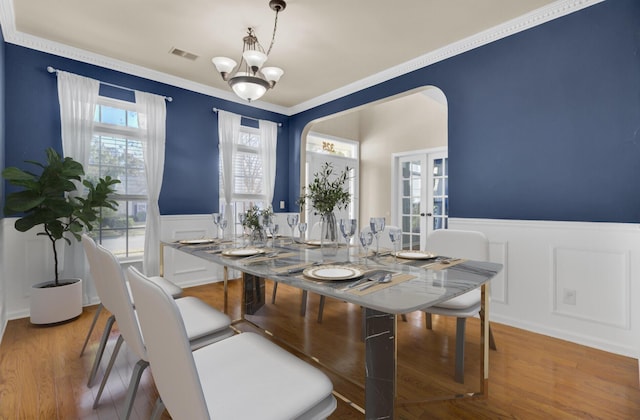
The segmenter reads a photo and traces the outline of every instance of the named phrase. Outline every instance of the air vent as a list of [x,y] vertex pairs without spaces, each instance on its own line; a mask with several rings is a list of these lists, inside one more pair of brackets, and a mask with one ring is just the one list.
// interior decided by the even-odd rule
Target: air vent
[[171,54],[185,58],[194,61],[198,58],[198,56],[192,53],[176,48],[172,48],[170,51]]

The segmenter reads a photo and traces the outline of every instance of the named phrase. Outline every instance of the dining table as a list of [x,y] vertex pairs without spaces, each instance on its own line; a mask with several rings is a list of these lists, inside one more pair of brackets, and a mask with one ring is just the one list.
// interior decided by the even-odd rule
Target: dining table
[[502,269],[502,264],[432,254],[417,250],[403,250],[396,252],[385,250],[365,255],[360,248],[343,244],[307,242],[291,238],[269,239],[268,246],[249,245],[242,239],[226,240],[214,239],[161,241],[161,270],[164,270],[164,255],[166,247],[201,258],[224,267],[224,311],[228,309],[227,296],[228,269],[233,269],[241,273],[242,285],[242,318],[259,310],[265,303],[264,279],[267,279],[309,292],[359,305],[363,308],[363,335],[365,350],[364,409],[365,419],[392,419],[397,401],[396,383],[397,355],[396,330],[398,316],[415,311],[424,311],[430,307],[475,289],[481,288],[480,388],[474,396],[486,396],[488,392],[489,366],[489,283]]

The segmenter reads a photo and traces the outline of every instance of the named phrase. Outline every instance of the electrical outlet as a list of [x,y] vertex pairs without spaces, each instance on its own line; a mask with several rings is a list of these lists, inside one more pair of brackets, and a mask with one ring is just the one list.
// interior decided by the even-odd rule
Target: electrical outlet
[[562,300],[564,304],[571,305],[576,305],[576,290],[570,289],[563,289],[563,298]]

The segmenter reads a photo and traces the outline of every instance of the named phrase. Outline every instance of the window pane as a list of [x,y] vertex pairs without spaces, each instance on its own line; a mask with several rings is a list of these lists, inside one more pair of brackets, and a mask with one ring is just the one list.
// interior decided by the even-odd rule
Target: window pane
[[100,122],[107,124],[122,126],[126,126],[127,119],[126,116],[126,111],[123,109],[119,109],[107,106],[100,106],[101,110],[100,117]]

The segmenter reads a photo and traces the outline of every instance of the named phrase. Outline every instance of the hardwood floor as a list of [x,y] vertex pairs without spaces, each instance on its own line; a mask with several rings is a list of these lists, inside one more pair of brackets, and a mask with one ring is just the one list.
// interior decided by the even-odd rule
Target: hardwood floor
[[[396,419],[640,419],[640,395],[637,360],[619,356],[498,324],[492,324],[498,350],[490,352],[489,393],[488,398],[465,398],[443,400],[445,396],[463,395],[479,390],[479,321],[470,319],[467,326],[465,384],[461,385],[453,381],[455,336],[455,319],[434,316],[434,330],[426,330],[423,313],[408,314],[408,322],[398,321],[398,399]],[[92,410],[94,398],[117,336],[117,330],[112,333],[96,383],[89,389],[86,384],[88,375],[107,316],[104,311],[83,357],[78,356],[96,307],[89,307],[77,320],[52,327],[35,327],[25,319],[9,321],[0,348],[0,419],[118,419],[135,359],[123,345],[98,409]],[[275,306],[270,303],[271,282],[267,282],[267,304],[260,316],[251,319],[273,333],[280,345],[295,353],[303,352],[315,357],[330,376],[339,395],[338,408],[331,419],[363,419],[364,415],[345,401],[363,407],[363,392],[359,385],[364,381],[363,344],[360,340],[360,307],[327,298],[322,325],[316,322],[318,296],[310,295],[306,317],[299,316],[300,291],[283,285],[279,287]],[[143,376],[131,419],[148,419],[157,395],[149,368]],[[186,289],[186,294],[202,298],[217,308],[222,308],[222,285],[218,283]],[[230,282],[231,318],[239,318],[239,282]],[[238,323],[240,330],[255,330],[249,323]],[[411,403],[427,397],[429,402]],[[163,418],[170,419],[166,411]]]

